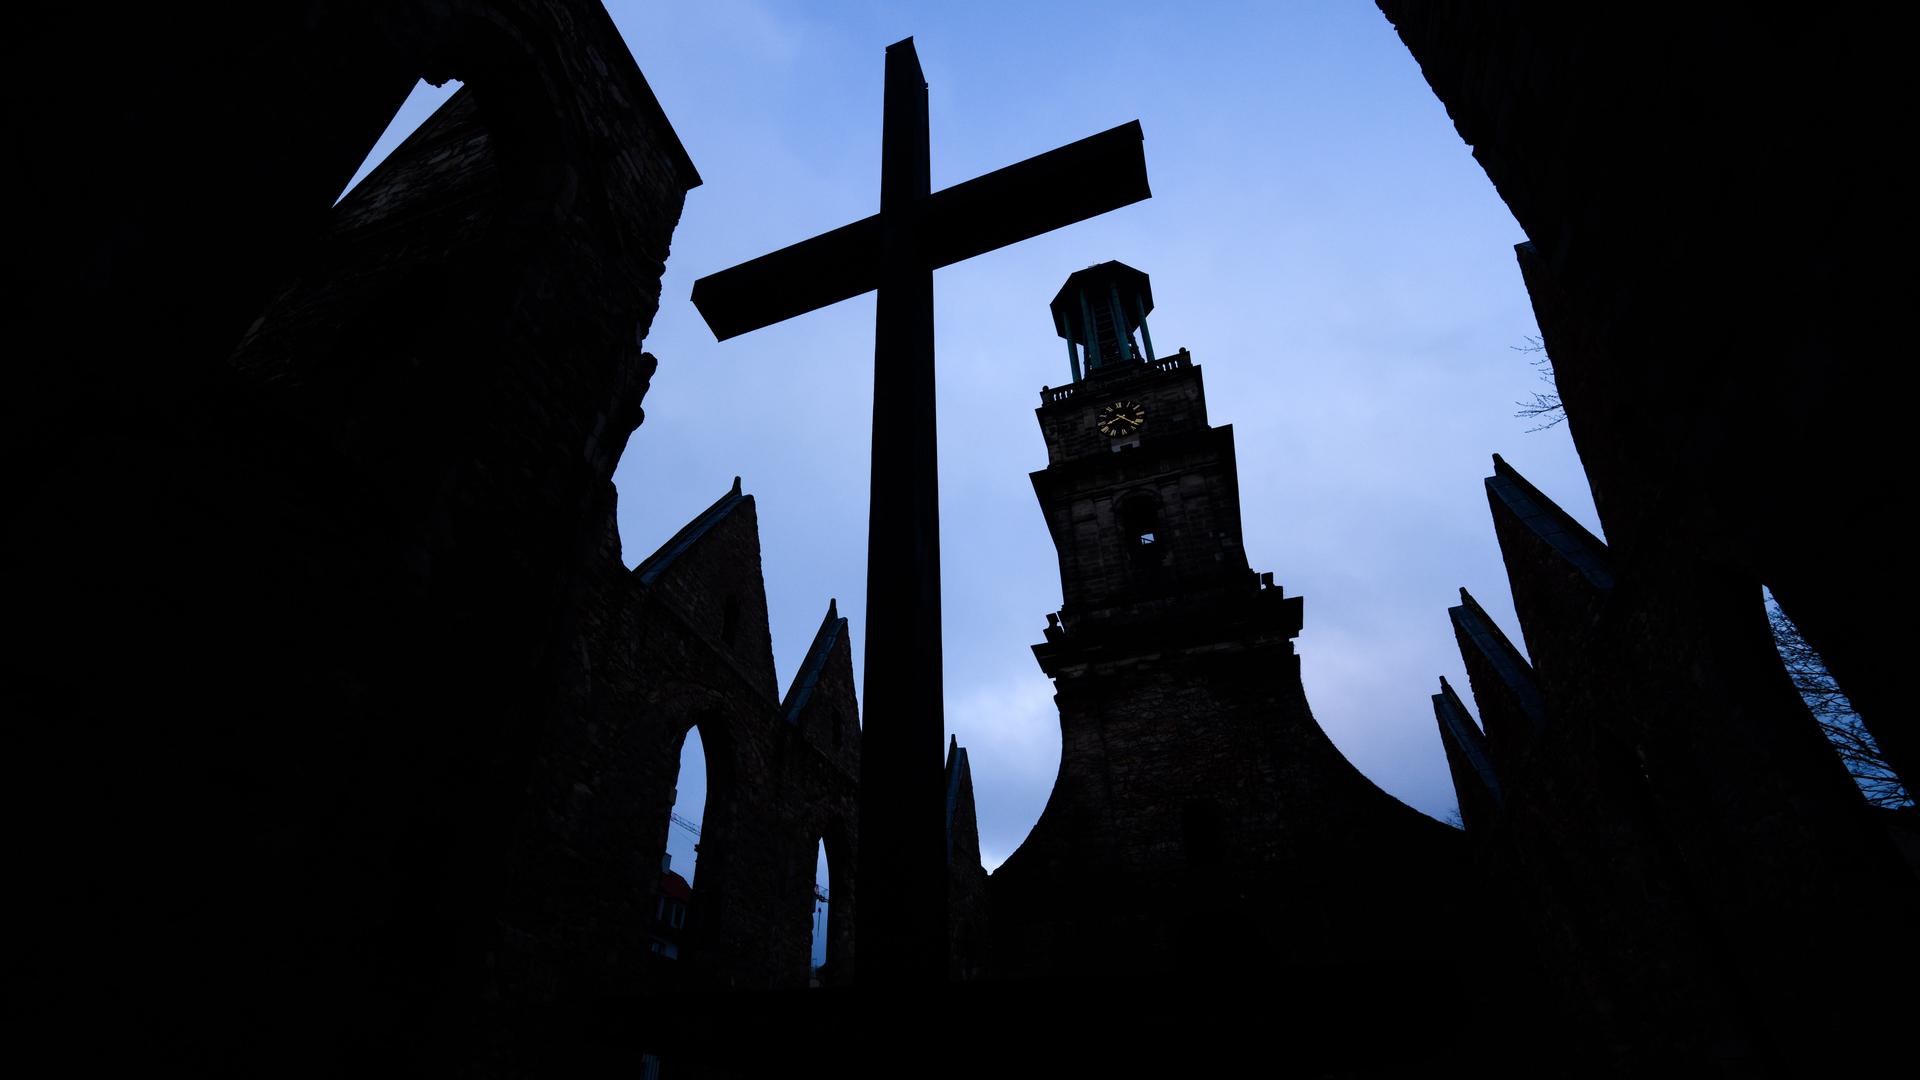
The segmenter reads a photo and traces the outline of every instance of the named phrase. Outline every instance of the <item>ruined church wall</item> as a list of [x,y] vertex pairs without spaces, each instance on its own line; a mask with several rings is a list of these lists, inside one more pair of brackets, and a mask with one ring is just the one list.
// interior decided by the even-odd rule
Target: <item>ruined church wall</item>
[[1529,239],[1521,263],[1608,539],[1623,554],[1645,542],[1770,589],[1841,683],[1896,769],[1920,772],[1920,733],[1904,705],[1905,655],[1880,628],[1903,620],[1898,592],[1884,587],[1904,566],[1900,523],[1873,463],[1902,459],[1898,426],[1862,421],[1860,394],[1887,383],[1885,366],[1908,336],[1894,279],[1879,270],[1883,252],[1899,246],[1884,208],[1904,202],[1903,171],[1883,133],[1902,124],[1901,40],[1870,21],[1763,9],[1663,11],[1653,33],[1643,13],[1617,6],[1544,9],[1516,2],[1437,7],[1384,0],[1380,4]]
[[[513,883],[500,862],[569,672],[606,538],[612,467],[635,423],[652,365],[639,351],[691,169],[598,4],[560,2],[407,8],[312,4],[283,26],[277,14],[149,26],[146,40],[105,42],[102,126],[140,122],[212,151],[185,170],[79,154],[66,162],[78,175],[160,177],[148,193],[113,205],[84,242],[49,236],[48,267],[73,259],[95,313],[52,307],[64,324],[98,329],[43,387],[47,433],[93,417],[79,454],[31,453],[22,509],[41,526],[9,537],[9,558],[44,571],[17,596],[16,616],[50,631],[8,670],[8,694],[38,732],[12,756],[44,763],[22,795],[73,790],[82,748],[96,801],[24,853],[31,875],[65,882],[63,902],[37,901],[36,921],[60,948],[25,960],[51,1016],[80,1001],[152,1028],[153,1047],[193,1060],[247,1061],[260,1048],[300,1045],[343,1056],[397,1052],[416,1042],[436,1003],[466,999],[481,979],[492,916]],[[460,106],[436,121],[446,157],[400,158],[332,212],[330,202],[416,77],[432,72],[465,80]],[[139,521],[145,573],[100,572],[126,563],[124,521]],[[180,66],[146,86],[141,50]]]
[[956,739],[950,750],[945,779],[948,786],[947,856],[948,980],[957,983],[989,978],[993,970],[990,876],[983,866],[970,766],[965,748],[958,748]]
[[[1490,483],[1495,524],[1545,704],[1546,723],[1520,756],[1501,763],[1506,810],[1486,827],[1472,826],[1495,888],[1546,982],[1555,988],[1570,1037],[1621,1070],[1672,1060],[1809,1058],[1859,1016],[1854,1005],[1837,1011],[1827,988],[1877,983],[1881,975],[1859,970],[1849,943],[1865,933],[1893,958],[1910,949],[1913,881],[1901,882],[1899,860],[1786,679],[1751,583],[1645,542],[1628,551],[1584,550],[1585,569],[1547,541],[1561,512],[1500,464]],[[1517,491],[1531,511],[1517,515],[1510,500]]]
[[[857,966],[857,951],[853,931],[859,901],[855,869],[858,855],[861,729],[851,657],[852,645],[844,623],[806,706],[791,718],[797,738],[787,735],[785,770],[802,809],[798,822],[805,841],[802,859],[812,860],[816,841],[823,845],[828,863],[828,948],[821,980],[828,986],[850,985]],[[805,873],[812,882],[813,862],[807,861]]]
[[[792,723],[771,692],[773,676],[754,502],[746,495],[662,566],[652,581],[612,560],[599,571],[565,686],[531,773],[530,800],[505,866],[511,897],[501,911],[489,966],[489,990],[499,1001],[528,1006],[697,990],[767,990],[806,986],[816,855],[823,837],[837,858],[832,955],[851,971],[853,888],[842,886],[857,838],[858,720],[844,633],[802,713]],[[706,802],[679,807],[700,826],[696,864],[674,867],[692,882],[693,896],[675,960],[650,952],[654,907],[685,741],[696,728],[705,754]],[[830,737],[834,723],[844,724],[838,747]]]
[[[1653,24],[1632,7],[1546,7],[1504,2],[1444,7],[1385,0],[1380,4],[1527,236],[1519,261],[1619,575],[1599,604],[1566,591],[1567,573],[1500,523],[1502,545],[1551,724],[1510,785],[1506,827],[1528,912],[1558,912],[1536,930],[1557,975],[1590,981],[1568,997],[1595,1025],[1594,1044],[1641,1062],[1745,1057],[1770,1067],[1902,1026],[1886,1007],[1915,966],[1913,884],[1781,673],[1758,598],[1764,582],[1827,663],[1898,770],[1912,772],[1914,723],[1903,703],[1904,654],[1884,628],[1901,622],[1897,512],[1871,463],[1898,459],[1895,428],[1861,421],[1858,401],[1907,334],[1879,256],[1892,245],[1883,208],[1902,201],[1897,164],[1881,133],[1900,124],[1899,35],[1836,13],[1668,10]],[[1874,940],[1875,961],[1857,963],[1857,940]]]
[[[682,812],[701,820],[698,863],[689,877],[695,888],[684,955],[691,984],[754,990],[796,984],[806,974],[803,965],[781,965],[775,956],[804,954],[807,911],[798,893],[803,883],[810,896],[812,851],[808,847],[806,883],[791,881],[801,846],[792,808],[778,790],[780,743],[760,563],[757,522],[750,496],[673,563],[653,587],[633,582],[635,649],[646,709],[637,720],[663,730],[674,746],[669,769],[679,767],[679,741],[687,726],[698,722],[708,761],[706,804]],[[755,617],[742,617],[735,645],[758,638],[765,668],[755,671],[722,637],[724,605],[731,596]],[[798,950],[781,948],[797,931],[803,943]],[[783,921],[777,912],[784,899],[791,917]],[[655,844],[666,840],[664,813]]]

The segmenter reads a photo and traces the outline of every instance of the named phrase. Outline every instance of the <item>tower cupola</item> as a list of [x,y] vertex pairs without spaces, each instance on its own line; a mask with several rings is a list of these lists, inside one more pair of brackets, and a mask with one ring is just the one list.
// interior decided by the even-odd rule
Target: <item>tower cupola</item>
[[1154,360],[1154,353],[1145,317],[1153,305],[1148,275],[1116,260],[1082,269],[1069,277],[1050,305],[1057,332],[1068,344],[1073,380],[1076,384],[1099,370]]

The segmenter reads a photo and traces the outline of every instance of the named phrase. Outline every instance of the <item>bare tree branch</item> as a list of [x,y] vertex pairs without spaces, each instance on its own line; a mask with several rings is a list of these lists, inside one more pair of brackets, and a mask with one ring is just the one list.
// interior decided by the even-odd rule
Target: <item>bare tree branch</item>
[[1766,605],[1777,648],[1794,685],[1842,761],[1870,803],[1886,808],[1901,808],[1914,802],[1886,761],[1861,720],[1820,657],[1770,596]]
[[1550,359],[1546,353],[1542,338],[1535,336],[1527,336],[1527,345],[1510,347],[1515,351],[1528,354],[1537,354],[1529,362],[1538,369],[1539,378],[1549,388],[1545,391],[1535,391],[1531,401],[1517,401],[1516,417],[1542,421],[1526,430],[1530,433],[1550,429],[1566,420],[1566,413],[1557,388],[1557,384]]

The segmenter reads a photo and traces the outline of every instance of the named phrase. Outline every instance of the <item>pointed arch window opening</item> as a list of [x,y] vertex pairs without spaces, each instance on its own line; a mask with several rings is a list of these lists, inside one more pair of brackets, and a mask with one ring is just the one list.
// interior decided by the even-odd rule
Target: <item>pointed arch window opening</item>
[[[698,887],[701,825],[711,801],[708,750],[695,724],[689,726],[674,748],[677,756],[671,799],[664,831],[658,896],[649,933],[651,950],[670,959],[682,959],[691,940],[699,906],[710,901],[712,890]],[[697,801],[700,819],[688,816]]]
[[828,892],[825,885],[828,874],[828,861],[823,837],[816,840],[814,874],[811,890],[811,934],[809,942],[808,986],[820,986],[820,970],[825,966],[827,959]]
[[833,879],[833,862],[826,834],[816,838],[815,849],[816,854],[809,891],[809,902],[811,913],[811,932],[807,962],[808,986],[844,983],[844,973],[838,971],[847,928],[842,924],[847,915],[834,909],[832,898],[840,892]]
[[698,893],[698,866],[703,825],[711,802],[711,773],[708,749],[696,723],[689,727],[680,742],[674,783],[664,845],[668,869],[684,877],[690,888]]

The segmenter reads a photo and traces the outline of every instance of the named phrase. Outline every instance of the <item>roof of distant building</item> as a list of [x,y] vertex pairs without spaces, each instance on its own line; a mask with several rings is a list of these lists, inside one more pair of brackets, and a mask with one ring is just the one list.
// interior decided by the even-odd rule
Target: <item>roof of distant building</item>
[[691,885],[678,872],[668,871],[662,875],[661,892],[665,897],[683,902],[691,901]]

